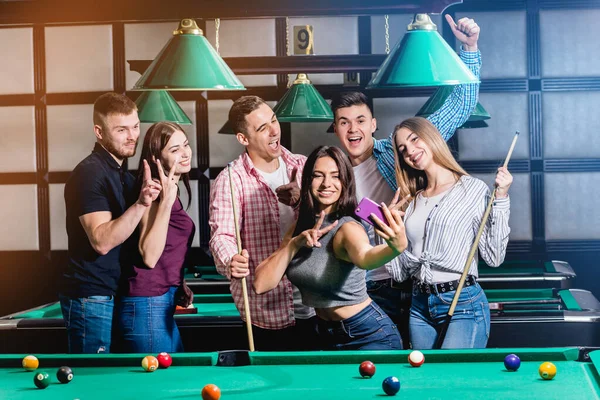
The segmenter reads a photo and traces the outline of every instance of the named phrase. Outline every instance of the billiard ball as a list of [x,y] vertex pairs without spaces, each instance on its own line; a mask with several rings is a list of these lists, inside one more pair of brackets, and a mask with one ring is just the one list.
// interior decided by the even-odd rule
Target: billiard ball
[[519,357],[515,354],[509,354],[505,357],[504,362],[505,368],[509,371],[516,371],[519,369],[521,362]]
[[408,357],[408,361],[412,367],[420,367],[424,362],[424,357],[423,353],[417,350],[415,350],[410,353]]
[[30,371],[36,370],[39,366],[39,361],[36,357],[32,355],[27,355],[29,356],[24,357],[22,361],[22,366],[25,370]]
[[48,373],[41,371],[36,373],[33,380],[35,385],[35,386],[39,388],[40,389],[45,389],[50,383],[50,378]]
[[162,352],[158,354],[156,358],[157,358],[159,365],[159,367],[165,369],[172,365],[172,360],[171,356],[167,353],[166,352]]
[[149,356],[144,357],[141,364],[143,369],[148,372],[152,372],[156,370],[159,366],[159,364],[157,358],[151,355],[147,355]]
[[73,373],[70,367],[66,366],[64,366],[59,368],[56,375],[58,380],[62,383],[69,383],[73,378]]
[[221,392],[218,386],[217,386],[213,384],[207,384],[202,390],[201,395],[203,400],[219,400],[221,396]]
[[400,389],[400,383],[397,377],[391,376],[386,378],[385,378],[382,384],[383,389],[386,394],[391,396],[396,394]]
[[545,380],[550,380],[554,378],[557,372],[556,366],[552,363],[548,362],[543,362],[540,366],[538,371],[541,378]]
[[359,368],[359,372],[362,377],[372,377],[375,373],[375,369],[376,371],[375,365],[370,361],[365,361],[360,364]]

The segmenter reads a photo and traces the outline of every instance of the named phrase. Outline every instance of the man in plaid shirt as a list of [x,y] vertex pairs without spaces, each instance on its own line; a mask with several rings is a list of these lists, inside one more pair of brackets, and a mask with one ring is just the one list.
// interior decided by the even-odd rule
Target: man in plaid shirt
[[[334,130],[340,141],[341,146],[349,156],[355,174],[358,202],[366,196],[377,203],[389,203],[397,189],[395,173],[395,163],[392,136],[378,140],[373,137],[377,124],[367,97],[362,93],[346,91],[332,101],[331,106],[335,116]],[[387,313],[397,326],[403,340],[403,348],[409,348],[408,324],[412,293],[412,281],[394,282],[388,270],[395,260],[384,266],[367,272],[367,287],[370,297]],[[445,140],[449,140],[458,128],[467,120],[477,103],[479,84],[458,85],[439,110],[427,117],[438,129]],[[459,56],[478,78],[481,66],[481,57],[477,44],[480,28],[472,19],[462,18],[455,23],[450,16],[445,16],[455,36],[462,44]],[[369,234],[374,245],[383,243],[381,238],[374,234],[371,227]]]
[[297,214],[294,207],[299,202],[299,185],[306,156],[292,154],[280,145],[281,132],[279,123],[273,111],[263,100],[256,96],[244,96],[234,103],[229,113],[229,119],[240,143],[246,147],[246,151],[231,163],[236,209],[243,249],[241,256],[237,250],[229,177],[227,169],[223,170],[216,179],[211,189],[210,220],[211,234],[210,247],[218,272],[230,279],[230,289],[241,316],[245,319],[241,282],[241,277],[246,277],[249,299],[249,305],[256,350],[287,350],[310,349],[316,344],[315,316],[314,310],[301,304],[300,294],[285,277],[274,290],[259,296],[252,289],[255,268],[266,258],[277,250],[286,231],[295,221]]

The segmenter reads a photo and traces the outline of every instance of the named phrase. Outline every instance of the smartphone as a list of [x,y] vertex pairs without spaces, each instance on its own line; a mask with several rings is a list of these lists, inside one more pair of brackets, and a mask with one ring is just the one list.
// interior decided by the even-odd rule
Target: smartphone
[[356,216],[357,216],[368,224],[375,225],[370,216],[372,213],[376,216],[387,225],[389,225],[387,220],[382,211],[382,207],[370,199],[366,197],[360,201],[358,206],[355,211]]

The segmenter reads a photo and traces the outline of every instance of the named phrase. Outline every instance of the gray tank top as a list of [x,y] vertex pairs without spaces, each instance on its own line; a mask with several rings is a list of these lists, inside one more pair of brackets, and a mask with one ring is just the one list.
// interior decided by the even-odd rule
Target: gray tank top
[[[287,269],[286,274],[288,278],[301,292],[303,304],[316,308],[326,308],[358,304],[368,298],[365,279],[366,271],[357,267],[353,264],[336,258],[333,249],[333,239],[338,230],[346,223],[358,222],[353,218],[347,216],[340,218],[336,227],[320,238],[321,248],[302,248],[292,260]],[[325,227],[332,223],[334,219],[329,221],[326,219],[321,227]]]

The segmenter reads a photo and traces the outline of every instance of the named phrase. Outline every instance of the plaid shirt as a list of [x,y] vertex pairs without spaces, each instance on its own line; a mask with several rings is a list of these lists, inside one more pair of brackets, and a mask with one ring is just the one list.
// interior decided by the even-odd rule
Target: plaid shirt
[[[466,84],[464,85],[458,85],[446,100],[440,109],[427,118],[437,127],[444,140],[448,141],[459,127],[468,119],[475,107],[478,100],[479,84]],[[377,162],[377,168],[394,192],[397,188],[395,172],[395,163],[392,138],[393,133],[386,139],[374,140],[374,145],[373,154]],[[461,59],[478,78],[480,77],[481,59],[481,55],[479,51],[475,52],[467,52],[461,49],[459,54]]]
[[[249,253],[249,267],[250,273],[246,278],[252,324],[264,329],[282,329],[295,324],[292,286],[285,275],[276,288],[262,295],[257,295],[252,288],[255,269],[261,262],[277,250],[281,244],[278,199],[253,164],[245,151],[239,158],[232,162],[231,170],[236,200],[236,209],[242,245]],[[209,224],[211,228],[211,238],[209,244],[218,272],[230,280],[230,289],[241,317],[245,319],[241,279],[231,279],[231,272],[229,266],[231,258],[238,253],[236,239],[228,171],[224,169],[217,177],[211,189],[210,213]],[[290,177],[294,168],[298,168],[296,179],[300,183],[302,170],[306,161],[306,156],[292,154],[284,148],[282,157],[286,165],[288,177]]]

